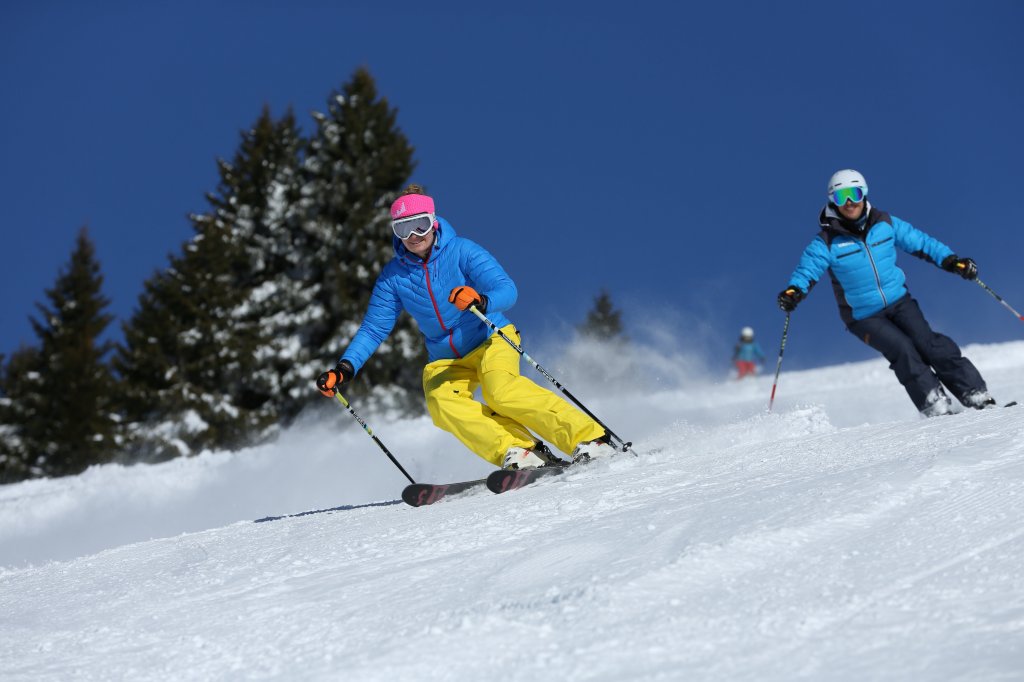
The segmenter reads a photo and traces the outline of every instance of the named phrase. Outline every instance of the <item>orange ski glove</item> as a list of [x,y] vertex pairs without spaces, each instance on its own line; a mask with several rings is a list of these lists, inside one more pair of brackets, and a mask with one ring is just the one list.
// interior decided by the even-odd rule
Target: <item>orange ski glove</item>
[[339,389],[354,378],[354,370],[350,362],[343,360],[338,363],[335,369],[329,370],[320,374],[316,382],[318,388],[325,397],[334,397],[335,391]]
[[487,298],[471,287],[467,286],[460,286],[452,289],[448,299],[450,303],[456,306],[459,310],[464,311],[468,310],[470,306],[475,305],[478,310],[482,313],[486,312]]

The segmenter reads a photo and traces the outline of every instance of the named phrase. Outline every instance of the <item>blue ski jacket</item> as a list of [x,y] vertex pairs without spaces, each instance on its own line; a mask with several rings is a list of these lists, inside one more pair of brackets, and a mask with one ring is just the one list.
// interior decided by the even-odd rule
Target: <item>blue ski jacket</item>
[[820,232],[804,251],[788,283],[807,294],[825,272],[829,271],[840,314],[846,324],[869,317],[907,295],[905,274],[896,264],[897,248],[938,265],[953,252],[949,247],[906,222],[872,207],[869,202],[863,233],[857,233],[849,228],[831,206],[825,206],[819,217]]
[[416,321],[425,341],[430,361],[463,357],[485,341],[492,332],[472,312],[459,310],[448,301],[449,292],[457,286],[469,285],[487,298],[486,316],[499,328],[511,324],[503,313],[515,303],[518,293],[515,285],[495,258],[482,247],[468,239],[458,237],[453,227],[441,217],[437,217],[438,224],[434,246],[426,261],[407,251],[399,238],[393,237],[395,256],[384,268],[376,281],[362,324],[341,357],[349,361],[357,373],[390,333],[402,309],[407,310]]
[[764,362],[764,354],[758,342],[754,341],[748,342],[739,341],[734,348],[733,360]]

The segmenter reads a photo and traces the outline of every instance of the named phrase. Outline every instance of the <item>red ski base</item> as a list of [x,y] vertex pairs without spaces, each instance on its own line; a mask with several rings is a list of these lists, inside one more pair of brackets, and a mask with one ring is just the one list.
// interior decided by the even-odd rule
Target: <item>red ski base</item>
[[567,466],[549,466],[540,468],[517,470],[501,470],[493,472],[487,477],[486,482],[488,488],[491,492],[499,494],[523,487],[545,477],[563,474],[569,467]]
[[402,500],[410,506],[417,507],[433,504],[447,497],[453,496],[485,485],[488,479],[478,479],[480,480],[442,484],[416,483],[406,486],[402,493]]

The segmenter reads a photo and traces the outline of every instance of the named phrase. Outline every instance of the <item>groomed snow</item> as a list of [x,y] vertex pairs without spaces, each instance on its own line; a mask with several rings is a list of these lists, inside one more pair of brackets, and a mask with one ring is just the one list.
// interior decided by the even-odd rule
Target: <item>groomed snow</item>
[[[921,420],[882,359],[803,372],[783,372],[773,414],[765,412],[772,374],[741,382],[706,381],[668,390],[627,392],[598,399],[601,385],[565,383],[617,432],[633,440],[640,457],[620,456],[507,495],[475,494],[416,510],[396,502],[405,479],[340,409],[335,423],[302,423],[273,444],[234,454],[211,453],[154,466],[97,466],[78,477],[0,486],[0,680],[167,680],[278,679],[299,680],[1021,680],[1024,662],[1024,406]],[[381,422],[362,414],[417,480],[446,480],[481,476],[489,468],[425,421]],[[965,348],[1001,402],[1024,398],[1023,342]]]

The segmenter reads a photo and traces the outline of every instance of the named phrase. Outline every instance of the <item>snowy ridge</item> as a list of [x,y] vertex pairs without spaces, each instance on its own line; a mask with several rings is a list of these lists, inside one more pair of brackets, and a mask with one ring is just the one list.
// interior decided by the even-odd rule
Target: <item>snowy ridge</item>
[[[400,504],[360,506],[397,499],[404,479],[358,428],[329,439],[317,427],[295,428],[274,444],[233,455],[218,452],[150,467],[97,467],[76,478],[0,487],[0,679],[72,679],[619,680],[733,679],[740,680],[1014,680],[1024,664],[1024,407],[967,412],[933,420],[920,420],[883,360],[782,374],[774,414],[764,412],[772,377],[659,391],[586,402],[622,435],[635,440],[640,457],[620,456],[506,495],[475,494],[415,510]],[[416,478],[443,480],[479,475],[487,470],[424,420],[378,424],[364,415]],[[1024,342],[965,348],[1002,402],[1024,397]],[[261,523],[253,519],[320,510]]]

